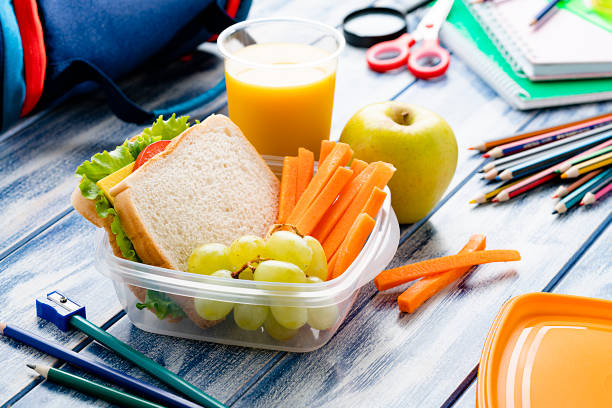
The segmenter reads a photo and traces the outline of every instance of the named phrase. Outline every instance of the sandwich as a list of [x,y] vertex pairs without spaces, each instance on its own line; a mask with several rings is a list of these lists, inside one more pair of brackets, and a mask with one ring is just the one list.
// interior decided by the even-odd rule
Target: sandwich
[[[76,173],[82,179],[70,198],[77,211],[96,226],[106,230],[114,255],[130,260],[164,268],[186,271],[188,258],[194,248],[206,243],[216,242],[228,245],[237,237],[249,234],[263,237],[276,218],[278,209],[279,181],[236,125],[223,115],[212,115],[200,123],[191,124],[186,116],[178,118],[174,116],[165,121],[160,117],[153,125],[109,152],[98,153],[78,167]],[[193,298],[166,294],[137,287],[129,286],[139,302],[138,307],[151,309],[160,319],[177,320],[185,316],[203,329],[217,323],[202,319],[195,311]]]

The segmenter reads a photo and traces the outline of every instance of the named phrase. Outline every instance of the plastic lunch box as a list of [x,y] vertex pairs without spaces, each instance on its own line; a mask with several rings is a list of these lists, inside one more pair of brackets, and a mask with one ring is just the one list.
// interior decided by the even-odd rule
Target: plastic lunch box
[[[373,279],[393,259],[399,240],[399,224],[390,203],[390,192],[386,186],[387,197],[376,218],[376,224],[361,252],[345,273],[333,280],[317,284],[279,283],[232,279],[225,279],[162,268],[134,262],[116,257],[112,252],[105,232],[101,228],[96,237],[95,265],[100,272],[113,280],[117,295],[131,322],[140,329],[150,332],[217,343],[296,352],[308,352],[319,348],[330,340],[346,316],[361,287]],[[186,317],[177,322],[160,320],[149,310],[140,310],[136,307],[137,299],[129,289],[128,284],[165,293],[243,304],[306,307],[323,307],[335,305],[338,309],[338,319],[331,329],[320,331],[312,328],[305,324],[291,340],[279,341],[268,335],[262,327],[254,331],[244,330],[235,325],[232,312],[220,323],[203,331]],[[282,167],[282,158],[275,156],[263,156],[275,174],[280,175]]]

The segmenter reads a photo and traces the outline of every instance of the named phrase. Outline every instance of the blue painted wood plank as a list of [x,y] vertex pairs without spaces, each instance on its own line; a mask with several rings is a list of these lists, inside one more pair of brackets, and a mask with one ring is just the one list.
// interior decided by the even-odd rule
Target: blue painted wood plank
[[[554,290],[555,293],[560,293],[597,298],[601,299],[612,300],[612,268],[610,262],[610,255],[612,252],[612,226],[608,226],[593,244],[571,269],[571,273],[567,274],[560,282],[560,283]],[[476,394],[476,383],[474,381],[457,402],[452,406],[456,408],[472,408],[475,406]],[[600,205],[605,205],[603,201]]]
[[[57,289],[87,306],[87,315],[95,324],[103,324],[121,309],[114,293],[112,283],[96,271],[93,265],[93,242],[91,238],[95,228],[90,223],[73,213],[41,234],[0,263],[0,308],[3,312],[0,316],[0,320],[22,327],[71,348],[77,345],[85,337],[74,333],[63,333],[51,324],[37,318],[34,300],[47,292]],[[0,336],[0,364],[4,372],[0,377],[0,405],[8,400],[31,381],[31,376],[24,367],[25,360],[31,358],[49,363],[53,360],[15,341]]]

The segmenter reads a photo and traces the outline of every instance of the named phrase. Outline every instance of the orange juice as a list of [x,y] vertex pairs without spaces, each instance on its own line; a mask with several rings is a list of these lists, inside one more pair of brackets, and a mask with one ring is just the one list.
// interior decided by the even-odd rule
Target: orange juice
[[230,118],[238,125],[260,154],[284,156],[297,154],[298,147],[306,147],[318,156],[321,139],[329,139],[334,94],[336,61],[328,58],[330,52],[314,46],[295,43],[265,43],[246,46],[234,53],[233,57],[226,60],[225,72],[229,113]]

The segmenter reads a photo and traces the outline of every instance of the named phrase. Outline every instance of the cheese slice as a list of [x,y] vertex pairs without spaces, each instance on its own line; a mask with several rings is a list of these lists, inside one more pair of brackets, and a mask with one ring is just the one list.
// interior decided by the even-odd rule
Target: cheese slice
[[109,191],[116,185],[132,173],[135,162],[133,162],[105,177],[97,182],[96,185],[103,191],[105,195],[112,205],[114,205],[114,200]]

